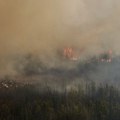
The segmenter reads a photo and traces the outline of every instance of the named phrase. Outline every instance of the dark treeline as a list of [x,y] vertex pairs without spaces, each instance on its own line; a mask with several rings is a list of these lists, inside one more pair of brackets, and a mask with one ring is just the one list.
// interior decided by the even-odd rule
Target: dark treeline
[[72,89],[68,91],[66,89],[64,92],[60,92],[53,90],[52,90],[48,87],[43,91],[37,88],[33,85],[27,85],[18,87],[8,88],[1,88],[0,93],[0,120],[120,120],[120,91],[115,88],[111,86],[105,85],[100,85],[100,86],[96,88],[95,84],[93,84],[86,86],[86,89],[84,90],[79,86],[78,90],[76,90]]

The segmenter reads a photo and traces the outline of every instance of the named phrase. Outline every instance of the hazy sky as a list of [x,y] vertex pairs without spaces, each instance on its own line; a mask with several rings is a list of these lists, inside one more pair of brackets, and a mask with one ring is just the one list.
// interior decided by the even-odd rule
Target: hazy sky
[[4,69],[5,66],[9,64],[9,57],[19,53],[32,53],[40,55],[53,55],[57,48],[65,46],[75,46],[81,48],[85,48],[88,53],[96,53],[97,50],[102,49],[107,49],[112,48],[115,52],[119,53],[120,51],[119,47],[120,41],[120,16],[119,18],[120,12],[120,1],[118,0],[60,0],[0,0],[0,58],[1,64],[0,66]]

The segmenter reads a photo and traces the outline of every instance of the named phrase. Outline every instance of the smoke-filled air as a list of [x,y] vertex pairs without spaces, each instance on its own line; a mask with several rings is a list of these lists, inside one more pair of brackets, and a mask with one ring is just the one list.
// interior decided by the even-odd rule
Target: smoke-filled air
[[101,0],[102,1],[95,0],[91,1],[87,0],[69,0],[59,1],[53,0],[49,1],[37,0],[36,1],[30,0],[25,0],[17,1],[19,0],[6,1],[0,0],[0,25],[1,23],[0,32],[1,32],[0,36],[0,40],[1,50],[0,49],[1,58],[12,55],[31,52],[31,53],[41,55],[51,54],[55,52],[58,47],[65,46],[76,46],[80,48],[82,47],[88,51],[88,49],[93,52],[91,49],[95,51],[98,49],[104,49],[109,47],[113,47],[117,49],[117,45],[119,44],[119,10],[119,6],[120,4],[118,0],[112,1],[114,0],[105,0],[107,1]]
[[[119,73],[117,72],[113,75],[108,75],[116,70],[119,71],[120,67],[116,64],[119,64],[119,56],[120,50],[119,46],[120,42],[120,36],[119,32],[120,26],[120,16],[119,18],[120,10],[120,4],[119,0],[66,0],[62,1],[58,0],[9,0],[0,0],[0,73],[1,77],[6,76],[32,76],[37,75],[37,80],[39,75],[46,76],[52,76],[63,79],[65,77],[71,77],[84,80],[87,75],[88,77],[87,79],[103,79],[112,79],[119,76]],[[85,64],[91,64],[91,61],[97,71],[92,68],[88,65],[91,68],[86,68]],[[94,62],[97,62],[97,66]]]
[[0,120],[120,120],[120,0],[0,0]]

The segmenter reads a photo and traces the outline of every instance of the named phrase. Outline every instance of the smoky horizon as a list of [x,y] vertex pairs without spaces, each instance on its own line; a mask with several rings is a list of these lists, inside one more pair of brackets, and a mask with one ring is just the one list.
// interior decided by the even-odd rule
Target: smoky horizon
[[64,67],[67,62],[61,61],[61,57],[64,53],[63,54],[64,49],[68,48],[72,48],[75,54],[74,60],[79,57],[81,60],[88,59],[93,56],[98,56],[104,52],[113,51],[113,56],[118,56],[120,52],[119,46],[120,40],[119,30],[120,26],[119,22],[120,18],[119,15],[120,7],[119,9],[120,3],[118,0],[105,0],[107,1],[101,0],[102,1],[96,0],[91,1],[87,0],[71,0],[59,1],[53,0],[49,1],[39,0],[34,1],[30,0],[20,0],[22,1],[16,0],[8,1],[0,0],[0,43],[0,67],[1,75],[12,74],[16,74],[16,71],[14,69],[15,64],[26,55],[30,54],[36,57],[39,57],[41,61],[45,64],[49,66],[61,66],[62,63]]

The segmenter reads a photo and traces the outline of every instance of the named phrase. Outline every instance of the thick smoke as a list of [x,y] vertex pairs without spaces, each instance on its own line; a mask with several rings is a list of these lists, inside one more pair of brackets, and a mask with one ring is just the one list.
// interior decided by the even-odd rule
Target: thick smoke
[[67,46],[74,46],[78,48],[85,48],[85,55],[92,55],[96,54],[100,50],[113,49],[117,55],[120,51],[119,46],[120,41],[119,40],[120,37],[119,32],[120,26],[119,22],[120,18],[119,19],[120,4],[119,0],[91,0],[93,1],[87,0],[66,0],[62,1],[50,0],[34,0],[36,1],[30,0],[0,0],[0,66],[1,74],[15,74],[15,71],[13,69],[13,65],[16,60],[18,56],[26,54],[33,54],[36,56],[40,56],[42,60],[48,63],[53,64],[53,60],[57,57],[56,53],[57,50]]

